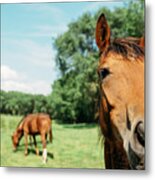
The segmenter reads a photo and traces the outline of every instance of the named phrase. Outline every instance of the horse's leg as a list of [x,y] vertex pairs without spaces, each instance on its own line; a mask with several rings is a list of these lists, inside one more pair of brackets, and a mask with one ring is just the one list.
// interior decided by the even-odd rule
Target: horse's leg
[[36,155],[39,155],[39,151],[37,147],[37,144],[36,139],[34,134],[33,137],[35,147]]
[[30,146],[32,147],[32,138],[30,134],[29,138],[30,142]]
[[45,139],[47,143],[47,134],[45,134]]
[[47,155],[46,142],[46,135],[47,134],[43,133],[42,132],[41,137],[43,148],[43,155],[42,153],[43,159],[43,163],[46,163],[47,159]]
[[28,135],[25,131],[24,133],[25,141],[25,154],[24,152],[25,156],[28,154]]
[[53,140],[52,133],[52,128],[50,128],[49,135],[49,139],[52,144],[52,138]]

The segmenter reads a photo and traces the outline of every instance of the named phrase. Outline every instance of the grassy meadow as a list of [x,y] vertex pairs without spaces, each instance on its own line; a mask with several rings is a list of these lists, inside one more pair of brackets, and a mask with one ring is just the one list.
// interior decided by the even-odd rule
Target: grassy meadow
[[29,146],[29,152],[28,156],[24,156],[24,137],[21,141],[17,151],[13,153],[12,146],[11,136],[21,118],[20,116],[1,115],[1,166],[29,167],[40,167],[63,168],[87,168],[104,169],[103,150],[101,143],[99,143],[99,137],[98,135],[99,131],[97,125],[77,124],[72,125],[66,124],[68,125],[57,124],[54,120],[52,124],[53,134],[53,143],[47,143],[48,159],[47,164],[43,164],[41,155],[42,151],[42,145],[40,140],[40,136],[37,136],[38,147],[40,151],[40,156],[35,156],[34,146]]

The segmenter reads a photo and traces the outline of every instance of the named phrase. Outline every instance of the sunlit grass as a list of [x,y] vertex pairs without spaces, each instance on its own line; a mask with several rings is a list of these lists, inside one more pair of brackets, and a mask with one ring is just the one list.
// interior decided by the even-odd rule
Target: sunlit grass
[[[28,156],[24,157],[24,139],[21,140],[20,145],[17,152],[12,152],[12,147],[11,136],[21,118],[21,117],[17,116],[1,115],[1,166],[11,166],[22,167],[20,166],[29,167],[40,167],[63,168],[92,168],[103,169],[104,167],[103,156],[103,152],[101,144],[99,144],[98,139],[98,127],[95,125],[88,125],[84,124],[74,125],[61,125],[53,122],[52,126],[53,132],[53,143],[48,143],[47,147],[48,153],[48,161],[45,166],[42,162],[42,156],[36,156],[34,152],[34,146],[29,146],[30,150]],[[42,151],[42,145],[40,139],[40,135],[37,138],[39,150]]]

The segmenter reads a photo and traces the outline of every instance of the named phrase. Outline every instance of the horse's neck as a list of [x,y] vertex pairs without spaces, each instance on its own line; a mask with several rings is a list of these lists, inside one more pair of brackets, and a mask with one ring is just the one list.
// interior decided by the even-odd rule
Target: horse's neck
[[19,124],[18,129],[21,130],[23,129],[23,121]]
[[23,122],[24,124],[23,120],[19,125],[16,130],[18,134],[18,135],[20,139],[23,135]]

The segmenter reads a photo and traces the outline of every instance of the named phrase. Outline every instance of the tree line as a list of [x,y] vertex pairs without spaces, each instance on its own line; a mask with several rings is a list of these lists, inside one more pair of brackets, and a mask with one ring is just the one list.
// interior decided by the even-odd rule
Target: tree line
[[51,114],[51,109],[49,105],[50,105],[50,103],[48,97],[43,95],[34,95],[20,92],[14,91],[12,91],[6,92],[2,90],[1,93],[1,100],[0,109],[0,113],[14,115],[26,115],[30,113],[42,112],[46,113]]
[[37,95],[33,95],[16,92],[1,92],[1,113],[20,114],[21,115],[34,112],[45,112],[50,114],[55,119],[63,123],[77,123],[84,122],[88,123],[95,122],[98,116],[98,107],[99,93],[98,86],[97,67],[99,56],[97,47],[95,43],[95,28],[97,20],[100,14],[104,13],[110,26],[113,39],[117,37],[125,37],[129,36],[140,37],[144,35],[144,0],[137,0],[135,1],[127,1],[124,7],[116,8],[112,10],[105,8],[100,8],[95,14],[89,13],[85,13],[75,21],[69,24],[67,31],[56,38],[54,42],[54,46],[57,52],[55,60],[57,65],[57,70],[60,74],[60,76],[54,83],[52,87],[52,91],[49,96]]

